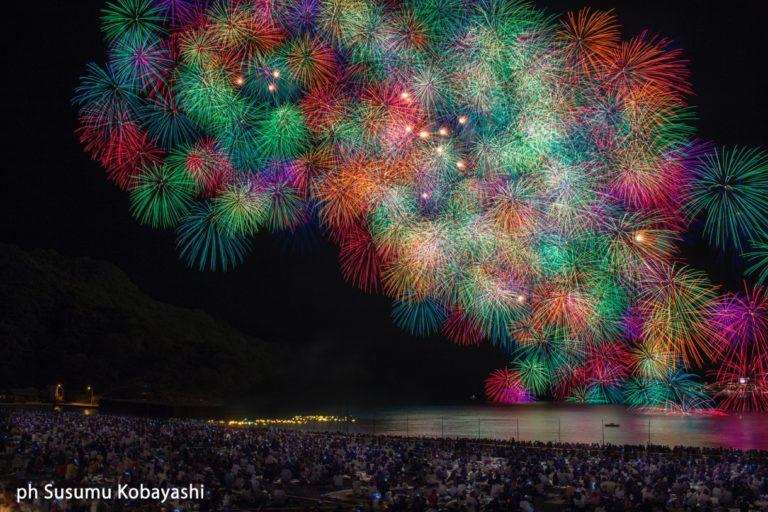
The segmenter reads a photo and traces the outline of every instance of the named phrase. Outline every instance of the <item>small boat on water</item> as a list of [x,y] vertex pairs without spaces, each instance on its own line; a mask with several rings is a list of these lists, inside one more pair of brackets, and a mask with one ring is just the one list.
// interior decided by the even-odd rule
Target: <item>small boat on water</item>
[[607,423],[603,426],[611,428],[616,428],[620,427],[620,424],[615,423],[611,422],[612,423]]

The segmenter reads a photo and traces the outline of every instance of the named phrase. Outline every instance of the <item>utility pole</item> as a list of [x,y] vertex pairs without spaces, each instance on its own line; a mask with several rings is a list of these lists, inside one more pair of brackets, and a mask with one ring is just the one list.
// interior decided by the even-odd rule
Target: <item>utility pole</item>
[[605,418],[602,418],[601,424],[602,434],[602,444],[605,445]]
[[648,422],[648,444],[650,447],[651,443],[651,420],[649,417]]
[[519,442],[520,442],[520,438],[519,423],[519,417],[517,417],[516,420],[516,441]]

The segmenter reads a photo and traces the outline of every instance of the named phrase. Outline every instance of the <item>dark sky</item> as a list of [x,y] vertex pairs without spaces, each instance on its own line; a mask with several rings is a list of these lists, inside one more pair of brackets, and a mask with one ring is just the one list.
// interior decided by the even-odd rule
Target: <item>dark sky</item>
[[[177,259],[173,234],[139,226],[129,215],[127,196],[108,181],[101,168],[84,155],[74,135],[75,114],[68,100],[88,61],[104,62],[106,53],[97,22],[102,1],[68,0],[6,1],[3,6],[3,42],[2,123],[5,129],[0,188],[0,240],[16,243],[26,248],[52,248],[66,254],[97,257],[118,264],[147,294],[169,303],[203,309],[260,338],[290,345],[305,355],[333,356],[339,359],[339,382],[351,386],[375,384],[392,387],[393,396],[408,388],[424,399],[460,399],[480,389],[480,381],[490,370],[503,364],[503,355],[492,348],[459,349],[440,339],[421,340],[405,335],[390,323],[388,299],[363,294],[341,280],[334,247],[320,239],[313,249],[298,254],[285,250],[286,241],[265,233],[257,239],[252,254],[238,270],[223,275],[190,271]],[[646,29],[674,39],[690,60],[695,94],[691,101],[699,111],[698,136],[725,145],[766,146],[768,103],[767,41],[764,20],[753,2],[661,1],[538,1],[534,3],[557,13],[587,5],[604,9],[615,7],[626,37]],[[686,243],[691,263],[709,272],[715,281],[738,287],[740,274],[721,270],[733,264],[732,258],[719,257],[693,236]]]

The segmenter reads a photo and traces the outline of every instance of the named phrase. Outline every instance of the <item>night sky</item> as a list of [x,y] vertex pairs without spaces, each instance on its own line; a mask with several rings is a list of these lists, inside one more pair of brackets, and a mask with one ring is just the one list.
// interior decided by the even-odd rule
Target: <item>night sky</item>
[[[389,299],[367,295],[342,281],[334,247],[317,235],[304,241],[304,249],[287,239],[267,234],[258,235],[251,254],[238,270],[224,274],[189,271],[177,258],[174,233],[140,226],[129,214],[128,196],[108,181],[102,169],[84,154],[74,134],[76,115],[69,99],[88,61],[104,62],[106,51],[99,28],[100,1],[70,0],[4,2],[3,31],[3,108],[4,144],[0,190],[0,240],[29,248],[53,248],[67,255],[96,257],[116,263],[144,291],[154,298],[177,305],[202,309],[263,340],[290,345],[305,356],[337,359],[341,385],[390,387],[392,399],[409,395],[426,400],[461,400],[480,389],[481,381],[489,371],[504,364],[504,355],[490,346],[462,350],[439,338],[418,340],[401,332],[391,324]],[[698,137],[723,145],[768,146],[765,135],[768,116],[768,71],[765,65],[768,46],[764,21],[752,2],[662,1],[535,1],[556,14],[587,5],[603,9],[615,7],[626,38],[645,29],[673,39],[689,59],[695,96],[689,101],[698,108]],[[714,282],[730,287],[740,287],[740,264],[733,256],[719,256],[698,239],[695,232],[685,241],[683,251],[692,265],[709,272]]]

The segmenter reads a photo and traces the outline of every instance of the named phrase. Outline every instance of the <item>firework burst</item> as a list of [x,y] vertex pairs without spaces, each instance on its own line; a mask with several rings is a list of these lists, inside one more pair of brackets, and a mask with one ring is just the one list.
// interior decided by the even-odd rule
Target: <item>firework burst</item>
[[494,371],[485,382],[485,389],[486,395],[493,403],[504,404],[526,403],[532,400],[531,394],[523,384],[518,374],[506,368],[502,368]]
[[[130,197],[131,211],[141,224],[176,229],[181,259],[198,269],[227,270],[243,261],[257,232],[265,230],[299,236],[312,220],[338,247],[343,277],[367,292],[382,292],[394,301],[392,321],[415,336],[440,333],[462,346],[488,340],[514,355],[508,369],[497,370],[485,385],[490,399],[499,403],[524,402],[534,395],[581,402],[621,402],[687,409],[703,401],[683,366],[700,365],[723,352],[722,389],[730,389],[730,371],[745,373],[734,347],[748,345],[762,354],[765,340],[750,312],[762,317],[762,294],[717,299],[714,288],[703,275],[676,262],[684,220],[703,219],[704,232],[715,245],[741,247],[742,239],[752,242],[752,270],[765,282],[768,197],[768,158],[764,151],[736,149],[704,154],[707,147],[693,138],[693,115],[685,100],[692,87],[681,51],[668,40],[643,33],[624,40],[613,12],[583,10],[555,19],[525,2],[442,0],[277,0],[273,2],[169,0],[112,0],[102,10],[102,28],[109,48],[106,66],[89,65],[75,93],[82,145]],[[748,374],[750,389],[762,388],[757,374]]]

